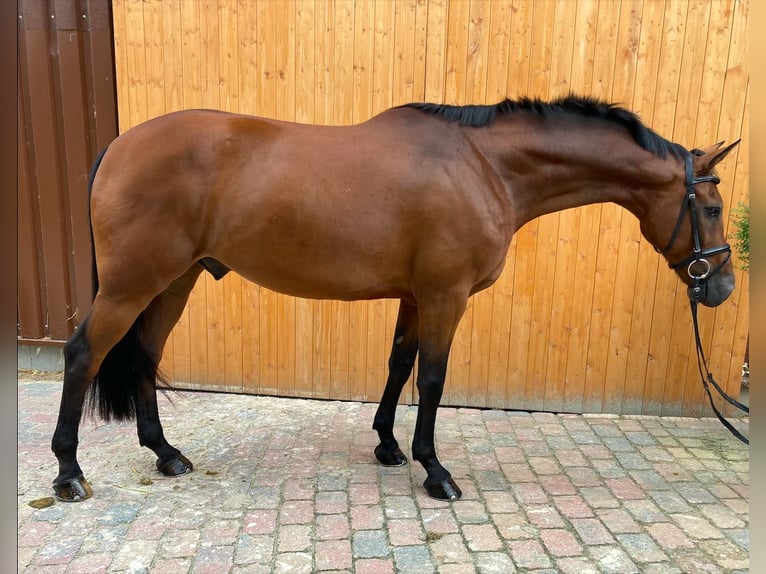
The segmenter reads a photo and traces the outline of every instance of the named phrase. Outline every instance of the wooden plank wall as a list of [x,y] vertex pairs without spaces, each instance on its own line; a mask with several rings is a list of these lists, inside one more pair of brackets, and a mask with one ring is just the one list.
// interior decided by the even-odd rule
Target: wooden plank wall
[[116,99],[113,66],[111,20],[108,0],[21,0],[18,5],[19,74],[18,89],[18,281],[17,334],[21,342],[61,344],[73,331],[89,310],[92,298],[91,275],[91,243],[88,219],[87,178],[92,163],[101,148],[105,147],[117,134]]
[[[172,109],[208,107],[316,124],[358,123],[391,106],[418,100],[452,104],[494,103],[507,96],[555,97],[572,91],[623,103],[663,135],[691,147],[744,138],[735,155],[721,166],[721,189],[727,208],[747,199],[749,74],[747,48],[749,4],[739,0],[319,0],[277,1],[263,0],[113,0],[120,130]],[[696,365],[685,289],[644,239],[633,216],[614,205],[595,205],[542,217],[520,229],[508,254],[506,270],[494,287],[473,297],[454,341],[444,404],[559,411],[697,415],[706,412]],[[294,396],[377,401],[384,386],[387,355],[397,308],[396,301],[345,303],[292,299],[254,286],[231,274],[219,283],[207,276],[200,281],[166,348],[162,366],[180,386]],[[721,308],[701,311],[702,335],[714,374],[736,396],[748,330],[748,276],[738,271],[736,293]],[[416,400],[412,384],[404,401]]]

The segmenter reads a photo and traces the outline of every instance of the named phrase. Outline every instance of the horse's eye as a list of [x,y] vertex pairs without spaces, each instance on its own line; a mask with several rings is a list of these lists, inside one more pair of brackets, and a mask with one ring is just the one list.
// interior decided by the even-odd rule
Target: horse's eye
[[719,207],[705,207],[705,212],[708,218],[716,218],[720,217],[721,213],[721,208]]

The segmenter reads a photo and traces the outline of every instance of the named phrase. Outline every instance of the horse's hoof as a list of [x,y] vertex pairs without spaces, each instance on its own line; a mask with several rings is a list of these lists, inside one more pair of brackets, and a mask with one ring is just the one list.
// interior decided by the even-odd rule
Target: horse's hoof
[[156,463],[157,468],[164,476],[177,476],[186,474],[192,472],[193,468],[193,464],[185,456],[180,453],[178,453],[175,457],[163,463],[158,459]]
[[403,466],[407,464],[408,460],[405,454],[397,447],[393,450],[387,450],[382,445],[378,445],[375,449],[374,453],[379,462],[384,466],[395,467]]
[[56,499],[63,502],[79,502],[91,497],[93,493],[92,487],[82,474],[79,476],[61,483],[54,483],[53,487]]
[[439,483],[430,485],[426,482],[424,485],[429,496],[434,499],[452,501],[460,499],[462,495],[462,491],[451,477]]

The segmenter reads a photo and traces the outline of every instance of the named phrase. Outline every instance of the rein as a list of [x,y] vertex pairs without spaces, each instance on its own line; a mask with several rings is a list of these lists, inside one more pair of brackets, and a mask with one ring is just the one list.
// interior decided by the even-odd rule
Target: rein
[[[702,250],[701,245],[696,200],[695,185],[707,182],[720,183],[719,177],[712,175],[693,177],[693,159],[691,154],[686,157],[685,166],[686,194],[674,230],[668,243],[664,249],[655,249],[660,253],[666,253],[675,242],[681,227],[686,211],[690,212],[693,241],[693,252],[689,257],[668,266],[673,269],[686,268],[688,273],[694,284],[687,289],[692,317],[694,330],[699,373],[712,409],[718,419],[737,439],[749,445],[749,439],[725,419],[715,404],[710,389],[711,384],[721,397],[741,411],[749,414],[749,407],[741,403],[729,395],[717,384],[708,368],[699,332],[697,313],[698,304],[705,294],[708,280],[721,270],[731,257],[731,249],[729,243]],[[719,265],[713,268],[707,258],[724,252],[728,254]],[[702,265],[702,272],[697,274],[694,269],[698,265]]]

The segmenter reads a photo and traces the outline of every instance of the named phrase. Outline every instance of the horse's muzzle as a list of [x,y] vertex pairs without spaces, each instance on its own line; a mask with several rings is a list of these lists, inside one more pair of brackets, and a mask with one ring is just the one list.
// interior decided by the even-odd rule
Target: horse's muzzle
[[688,292],[689,298],[697,301],[703,305],[709,307],[715,307],[721,304],[730,296],[734,289],[735,285],[734,274],[725,275],[717,274],[710,277],[705,281],[699,283],[688,287]]

